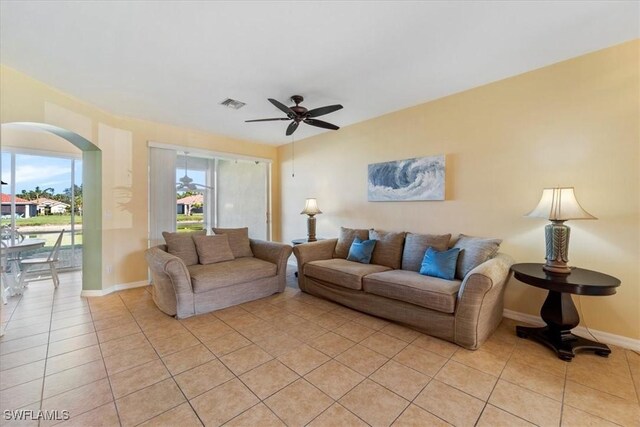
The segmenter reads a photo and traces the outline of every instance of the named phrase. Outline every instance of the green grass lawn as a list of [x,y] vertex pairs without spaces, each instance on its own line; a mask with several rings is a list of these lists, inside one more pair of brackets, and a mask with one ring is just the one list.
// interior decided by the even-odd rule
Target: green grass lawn
[[[25,226],[32,226],[55,225],[65,225],[71,223],[71,215],[46,215],[27,218],[16,218],[16,227]],[[75,224],[82,224],[82,216],[75,216]],[[10,224],[10,219],[3,219],[1,224]]]
[[[70,215],[48,215],[46,216],[38,216],[30,218],[22,218],[16,219],[16,226],[19,227],[35,226],[56,225],[67,225],[71,223],[71,219]],[[178,230],[185,231],[200,230],[203,226],[203,214],[195,214],[191,216],[183,215],[177,215],[177,226]],[[82,216],[75,216],[75,224],[82,224]],[[9,219],[3,219],[1,224],[6,225],[10,223]]]

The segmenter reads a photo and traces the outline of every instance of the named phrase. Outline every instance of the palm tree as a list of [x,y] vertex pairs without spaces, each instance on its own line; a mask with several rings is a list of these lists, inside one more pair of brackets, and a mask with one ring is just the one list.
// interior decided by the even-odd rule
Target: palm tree
[[33,200],[44,197],[47,198],[51,198],[55,190],[52,188],[39,189],[41,188],[37,185],[34,190],[27,191],[22,189],[21,197],[28,200]]

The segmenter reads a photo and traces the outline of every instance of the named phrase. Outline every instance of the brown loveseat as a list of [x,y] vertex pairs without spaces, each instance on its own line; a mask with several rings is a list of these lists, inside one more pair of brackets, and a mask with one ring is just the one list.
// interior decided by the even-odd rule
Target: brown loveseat
[[[286,284],[286,264],[292,250],[291,246],[285,244],[249,239],[245,229],[213,229],[216,234],[230,233],[228,239],[231,244],[232,253],[221,257],[217,247],[208,253],[196,252],[196,247],[191,248],[188,241],[183,238],[192,239],[187,233],[164,233],[170,248],[175,238],[182,238],[176,255],[169,253],[167,245],[160,245],[148,249],[145,254],[151,273],[153,285],[153,299],[159,309],[169,315],[184,318],[228,307],[268,296],[275,293],[284,291]],[[195,233],[195,237],[205,237],[203,233]],[[206,264],[201,261],[208,255]]]
[[[462,235],[454,245],[450,244],[450,235],[437,236],[408,233],[389,233],[372,230],[355,230],[342,228],[340,239],[331,239],[296,246],[293,250],[298,262],[299,286],[302,291],[331,300],[360,311],[409,325],[426,333],[458,344],[469,349],[476,349],[490,336],[502,319],[504,289],[509,276],[512,260],[508,255],[497,253],[500,240],[480,239]],[[450,280],[422,275],[418,271],[426,248],[431,247],[441,252],[453,246],[461,247],[455,278]],[[345,259],[352,241],[357,236],[363,240],[369,238],[377,240],[370,265]]]

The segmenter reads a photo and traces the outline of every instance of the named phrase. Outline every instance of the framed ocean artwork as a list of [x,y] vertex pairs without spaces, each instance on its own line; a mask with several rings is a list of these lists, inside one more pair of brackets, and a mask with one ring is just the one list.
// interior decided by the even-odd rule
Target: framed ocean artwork
[[445,200],[445,155],[432,156],[372,164],[368,164],[368,201],[408,201]]

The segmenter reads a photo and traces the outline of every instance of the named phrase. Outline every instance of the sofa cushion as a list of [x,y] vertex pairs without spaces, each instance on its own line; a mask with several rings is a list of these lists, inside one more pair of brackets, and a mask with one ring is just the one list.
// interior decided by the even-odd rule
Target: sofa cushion
[[278,268],[275,264],[252,257],[245,257],[219,263],[204,265],[195,265],[188,267],[189,272],[191,276],[193,291],[195,293],[202,293],[214,289],[257,280],[264,278],[275,276]]
[[339,258],[346,259],[347,257],[353,241],[357,236],[362,240],[367,240],[369,235],[368,230],[364,229],[352,229],[341,227],[339,236],[334,251],[334,258]]
[[362,240],[357,237],[354,239],[349,251],[347,258],[347,260],[367,264],[371,263],[372,254],[376,245],[376,240]]
[[305,276],[324,281],[342,287],[358,290],[362,290],[362,278],[369,274],[390,270],[388,267],[371,264],[363,264],[338,258],[314,261],[307,263],[304,267],[304,272]]
[[461,249],[458,257],[456,273],[456,278],[462,280],[472,269],[495,256],[497,253],[502,240],[468,236],[461,234],[453,247]]
[[212,228],[215,235],[224,234],[228,235],[230,247],[235,258],[248,257],[253,257],[250,245],[250,240],[248,234],[248,227],[242,228]]
[[228,235],[223,234],[221,235],[210,235],[212,236],[198,235],[192,237],[194,241],[200,264],[206,265],[226,261],[233,260],[234,256],[231,250],[228,239]]
[[393,270],[369,275],[363,279],[363,288],[365,292],[402,301],[446,313],[453,313],[455,309],[457,296],[462,281],[456,280],[448,280],[422,275],[416,272],[401,270]]
[[167,252],[182,259],[186,266],[198,264],[198,256],[195,244],[192,237],[199,235],[207,235],[205,230],[200,231],[192,232],[163,232],[162,234],[165,240],[167,247]]
[[377,241],[371,260],[371,263],[385,266],[395,269],[400,269],[401,265],[405,236],[405,232],[388,232],[372,229],[369,232],[369,238]]
[[431,247],[438,251],[442,251],[447,250],[451,236],[451,234],[438,235],[422,234],[407,233],[405,239],[404,248],[402,258],[402,269],[417,272],[420,270],[423,258],[428,247]]

